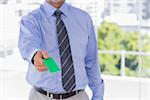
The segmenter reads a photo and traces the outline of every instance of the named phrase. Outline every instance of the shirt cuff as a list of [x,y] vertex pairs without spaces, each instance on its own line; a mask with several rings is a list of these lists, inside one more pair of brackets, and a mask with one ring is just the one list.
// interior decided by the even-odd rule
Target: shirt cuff
[[37,51],[40,51],[40,49],[33,49],[28,57],[29,64],[30,63],[32,63],[32,59],[34,55]]
[[93,86],[92,90],[93,94],[92,100],[103,100],[104,92],[104,83],[103,79],[100,80],[102,80],[100,84],[96,86]]
[[103,100],[103,97],[92,97],[92,100]]

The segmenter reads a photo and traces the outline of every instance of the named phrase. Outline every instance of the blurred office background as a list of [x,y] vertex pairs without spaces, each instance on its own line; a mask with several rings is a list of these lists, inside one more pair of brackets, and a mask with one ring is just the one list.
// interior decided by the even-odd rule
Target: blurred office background
[[[82,9],[86,11],[91,15],[95,29],[96,34],[98,43],[98,53],[100,65],[102,76],[105,82],[105,91],[104,100],[150,100],[150,0],[65,0],[70,4]],[[29,86],[25,80],[25,76],[27,69],[27,62],[23,61],[19,53],[17,46],[18,39],[19,33],[19,22],[22,16],[35,9],[41,5],[45,0],[0,0],[0,100],[27,100],[28,96],[31,86]],[[91,92],[88,87],[86,90],[91,98]]]

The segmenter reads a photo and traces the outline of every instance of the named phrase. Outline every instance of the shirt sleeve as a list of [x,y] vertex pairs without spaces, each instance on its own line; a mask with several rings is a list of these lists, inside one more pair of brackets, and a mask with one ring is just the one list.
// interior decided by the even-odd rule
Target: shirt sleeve
[[40,50],[41,50],[41,43],[40,34],[39,34],[40,32],[37,26],[33,20],[33,19],[26,16],[24,17],[22,17],[20,24],[20,33],[19,38],[18,45],[21,55],[22,56],[24,60],[26,60],[30,63],[32,63],[32,58],[35,53]]
[[85,57],[86,70],[89,82],[88,83],[89,86],[92,91],[93,95],[92,100],[103,100],[104,90],[104,83],[102,78],[101,77],[100,72],[100,68],[98,62],[97,44],[96,38],[93,25],[91,18],[90,19],[88,24],[89,34],[88,43],[87,45],[86,58]]

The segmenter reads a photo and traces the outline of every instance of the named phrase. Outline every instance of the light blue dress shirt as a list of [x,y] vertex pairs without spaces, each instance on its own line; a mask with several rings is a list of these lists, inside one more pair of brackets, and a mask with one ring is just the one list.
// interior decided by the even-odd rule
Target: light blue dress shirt
[[[61,68],[59,51],[56,32],[56,27],[55,23],[56,19],[53,15],[54,13],[57,9],[50,5],[50,4],[46,2],[43,4],[37,9],[33,11],[27,15],[22,17],[20,27],[20,33],[18,45],[21,53],[22,57],[29,62],[29,65],[26,79],[27,79],[28,83],[32,85],[33,86],[40,87],[43,89],[52,93],[65,93],[65,91],[62,86],[61,73],[62,72],[55,73],[51,73],[47,71],[41,72],[38,71],[32,63],[31,60],[34,54],[39,50],[47,50],[49,55],[49,56],[54,58],[58,64],[59,68],[60,66]],[[86,12],[72,6],[64,2],[60,9],[59,10],[63,12],[62,19],[67,29],[68,34],[70,41],[71,49],[74,63],[76,79],[76,86],[75,90],[84,89],[88,84],[91,89],[93,93],[93,95],[92,100],[102,100],[103,96],[104,88],[104,84],[102,79],[100,75],[100,72],[98,64],[97,50],[97,46],[95,34],[94,29],[91,18]]]

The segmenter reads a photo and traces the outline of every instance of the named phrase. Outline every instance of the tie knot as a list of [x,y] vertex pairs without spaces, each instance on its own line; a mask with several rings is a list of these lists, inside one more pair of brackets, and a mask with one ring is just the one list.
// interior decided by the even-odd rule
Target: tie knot
[[54,13],[55,16],[57,17],[61,17],[62,12],[60,10],[56,10]]

